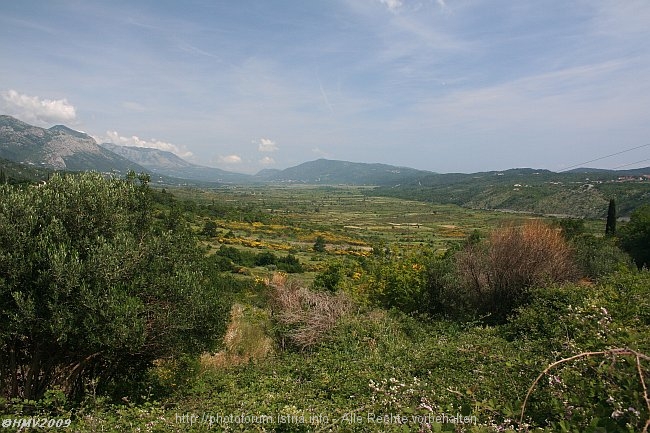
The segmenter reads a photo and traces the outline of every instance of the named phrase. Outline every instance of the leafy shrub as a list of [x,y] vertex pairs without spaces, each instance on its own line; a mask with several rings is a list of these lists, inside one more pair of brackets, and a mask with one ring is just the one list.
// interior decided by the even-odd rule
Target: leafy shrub
[[288,254],[287,256],[278,258],[276,264],[279,270],[289,273],[300,273],[304,271],[304,269],[302,265],[296,256],[292,254]]
[[604,277],[596,284],[573,284],[536,288],[530,291],[530,301],[528,305],[518,308],[516,315],[502,328],[510,338],[540,342],[540,351],[562,352],[565,356],[579,351],[598,350],[613,346],[626,346],[642,351],[650,351],[650,341],[643,334],[650,329],[650,272],[634,272],[624,271]]
[[639,269],[643,267],[650,267],[650,205],[644,205],[634,211],[630,217],[630,221],[619,230],[620,241],[623,249],[631,255]]
[[368,292],[370,300],[374,305],[387,309],[396,308],[401,311],[407,313],[424,312],[425,307],[422,303],[423,301],[426,279],[425,266],[421,264],[419,259],[413,257],[405,259],[397,260],[379,259],[378,263],[372,269],[368,278]]
[[343,278],[343,265],[337,261],[329,262],[326,269],[318,274],[316,276],[313,283],[313,287],[318,290],[325,290],[331,292],[335,292],[339,288],[339,284]]
[[369,257],[362,257],[354,260],[330,262],[325,270],[317,275],[314,281],[314,288],[332,291],[343,290],[353,298],[358,304],[387,309],[396,309],[402,312],[416,316],[422,314],[439,317],[452,318],[467,317],[466,312],[470,309],[466,302],[467,296],[459,296],[459,285],[453,260],[454,250],[450,250],[441,256],[430,249],[424,247],[415,254],[408,252],[389,252]]
[[263,252],[256,255],[254,260],[255,266],[261,266],[276,265],[277,263],[277,258],[275,254],[271,252]]
[[319,235],[316,239],[313,245],[313,250],[316,252],[325,252],[326,250],[326,242],[323,236]]
[[584,234],[585,230],[584,220],[575,218],[562,218],[555,221],[557,225],[561,230],[564,236],[567,240],[571,240],[577,236]]
[[211,256],[208,265],[218,271],[223,272],[236,272],[239,268],[231,259],[225,256],[219,254],[215,254]]
[[289,273],[299,273],[304,271],[300,261],[292,254],[282,257],[277,257],[274,253],[269,251],[256,253],[223,245],[215,253],[213,263],[220,269],[224,271],[238,272],[241,266],[251,267],[256,266],[262,266],[271,267]]
[[466,290],[461,286],[456,270],[454,258],[455,251],[449,250],[442,256],[433,256],[425,261],[426,270],[425,275],[426,280],[423,295],[421,300],[422,312],[426,313],[439,318],[462,320],[470,319],[473,315],[473,305],[469,301],[471,297],[462,291]]
[[[522,405],[519,423],[523,424],[527,404],[535,388],[545,388],[546,394],[541,406],[547,405],[540,414],[548,426],[563,431],[599,431],[626,433],[630,431],[646,431],[650,423],[650,404],[644,378],[647,374],[647,365],[650,361],[650,357],[642,353],[627,349],[616,348],[607,350],[584,352],[553,362],[543,370],[530,387]],[[547,379],[546,384],[541,381]]]
[[632,260],[627,254],[618,247],[615,239],[611,237],[599,238],[592,235],[583,234],[583,235],[574,237],[571,242],[574,249],[576,262],[581,274],[585,277],[592,279],[597,279],[623,269],[628,268],[632,265]]
[[250,267],[255,266],[255,262],[256,258],[255,254],[250,252],[226,245],[222,245],[219,250],[215,251],[215,256],[219,256],[224,257],[230,259],[233,264],[237,265]]
[[206,221],[201,232],[201,234],[207,237],[215,237],[217,234],[217,230],[218,226],[213,220],[210,220]]
[[[517,314],[501,330],[505,336],[525,349],[531,358],[547,357],[549,365],[561,358],[572,360],[556,365],[537,385],[526,410],[527,421],[537,425],[545,425],[555,430],[574,431],[600,431],[616,432],[641,431],[644,422],[649,416],[639,377],[639,370],[648,371],[648,358],[638,359],[639,365],[631,358],[629,350],[648,353],[650,342],[647,337],[650,327],[650,273],[634,273],[627,271],[606,276],[596,285],[566,285],[532,290],[530,304],[519,309]],[[611,347],[626,347],[628,351],[612,351]],[[585,353],[595,353],[591,355],[579,356]]]
[[98,174],[83,174],[78,176],[54,176],[44,185],[18,189],[6,186],[0,187],[0,367],[0,393],[5,396],[38,399],[54,386],[60,386],[66,393],[79,395],[87,382],[95,381],[102,387],[120,379],[133,380],[142,376],[154,360],[186,353],[196,354],[212,346],[224,327],[224,312],[219,293],[204,276],[201,265],[201,252],[190,232],[182,226],[170,231],[152,219],[150,192],[146,176],[131,175],[128,180],[105,180]]

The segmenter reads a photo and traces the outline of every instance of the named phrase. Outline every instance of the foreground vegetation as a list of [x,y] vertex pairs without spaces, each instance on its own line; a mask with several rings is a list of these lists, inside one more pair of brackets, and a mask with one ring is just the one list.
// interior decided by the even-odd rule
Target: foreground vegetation
[[263,191],[255,188],[203,191],[150,189],[144,176],[108,181],[96,175],[54,177],[44,186],[3,186],[0,219],[0,296],[3,308],[0,318],[0,419],[43,417],[70,419],[73,431],[415,431],[478,432],[517,431],[618,432],[647,431],[650,409],[647,390],[650,362],[650,274],[645,269],[649,209],[639,208],[628,225],[605,237],[604,221],[549,220],[368,196],[364,188],[280,188]]

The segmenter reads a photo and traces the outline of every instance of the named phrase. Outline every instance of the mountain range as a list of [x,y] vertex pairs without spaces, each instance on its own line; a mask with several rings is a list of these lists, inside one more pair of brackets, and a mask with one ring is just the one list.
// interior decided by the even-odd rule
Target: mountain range
[[191,163],[170,152],[151,148],[121,146],[110,143],[98,143],[90,136],[62,125],[57,125],[47,129],[31,125],[3,114],[0,118],[0,158],[28,165],[57,170],[83,171],[91,170],[124,174],[131,170],[156,174],[161,176],[200,182],[237,184],[258,183],[346,184],[359,185],[397,185],[431,173],[426,171],[383,164],[372,164],[320,159],[282,170],[265,169],[254,175],[243,174]]
[[283,184],[346,185],[371,185],[377,187],[368,193],[418,200],[457,204],[465,207],[550,214],[561,214],[586,217],[602,217],[610,198],[615,197],[620,202],[619,213],[626,216],[637,206],[650,201],[650,168],[617,171],[591,168],[579,168],[559,173],[541,169],[524,168],[476,173],[451,173],[443,174],[390,165],[319,159],[282,170],[266,169],[254,175],[241,174],[191,163],[170,152],[150,148],[119,146],[111,143],[98,143],[87,134],[59,125],[46,129],[31,125],[4,114],[0,119],[0,160],[0,168],[15,179],[42,179],[47,170],[96,171],[125,175],[130,170],[150,173],[156,182],[173,185],[186,184],[202,185],[279,183]]
[[185,179],[199,181],[229,183],[258,183],[263,182],[286,183],[322,184],[381,185],[395,185],[403,182],[407,182],[431,172],[383,164],[372,164],[322,159],[308,162],[282,170],[272,169],[265,169],[254,175],[249,175],[231,172],[216,168],[203,166],[191,163],[170,152],[149,148],[121,146],[110,143],[102,143],[101,146],[140,165],[153,172]]

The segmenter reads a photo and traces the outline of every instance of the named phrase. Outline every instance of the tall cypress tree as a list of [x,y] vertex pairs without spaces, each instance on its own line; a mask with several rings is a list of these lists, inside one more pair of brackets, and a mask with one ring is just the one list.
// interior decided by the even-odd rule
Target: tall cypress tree
[[606,235],[614,235],[616,232],[616,218],[617,220],[616,212],[616,208],[615,199],[611,198],[609,203],[607,219],[606,225],[606,229],[605,231]]
[[6,183],[6,176],[4,170],[0,170],[0,185]]

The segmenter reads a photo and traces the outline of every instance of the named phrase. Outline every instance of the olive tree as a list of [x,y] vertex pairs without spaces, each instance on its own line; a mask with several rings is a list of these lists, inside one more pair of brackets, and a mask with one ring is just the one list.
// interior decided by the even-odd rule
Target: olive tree
[[70,394],[79,394],[88,380],[103,383],[122,378],[132,378],[143,372],[157,359],[195,353],[208,349],[223,329],[224,311],[217,292],[208,283],[201,267],[202,254],[190,232],[181,226],[171,230],[153,218],[147,177],[131,174],[126,180],[105,179],[99,174],[52,176],[46,184],[19,188],[0,185],[0,355],[0,396],[36,399],[52,386],[60,386]]

